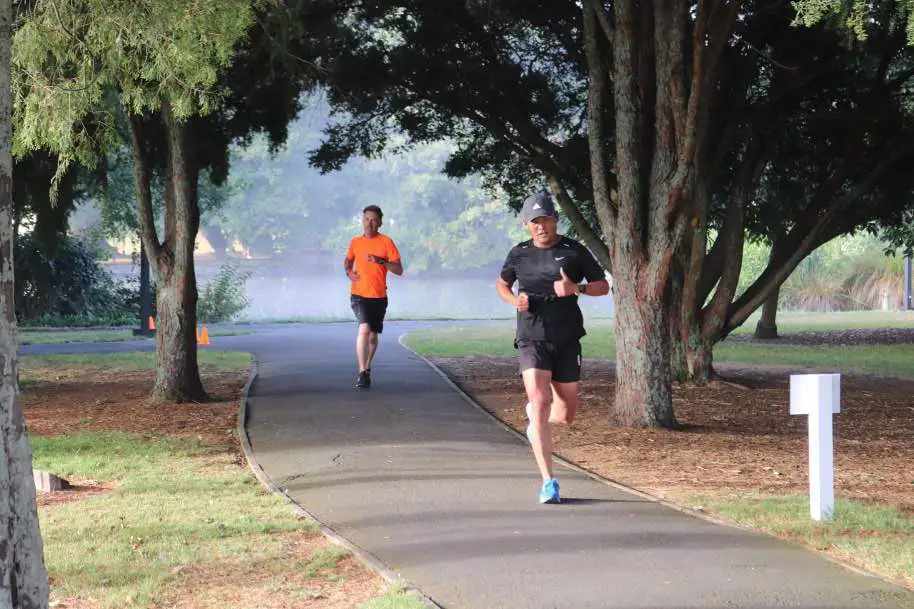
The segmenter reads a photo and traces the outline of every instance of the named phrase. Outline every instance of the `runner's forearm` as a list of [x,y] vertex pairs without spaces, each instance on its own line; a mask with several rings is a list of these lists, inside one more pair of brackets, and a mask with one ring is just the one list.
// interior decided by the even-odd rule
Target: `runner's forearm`
[[388,270],[396,275],[402,275],[403,271],[402,263],[400,261],[394,262],[385,261],[384,264]]
[[600,281],[590,282],[579,284],[578,289],[579,295],[593,296],[595,297],[604,296],[609,293],[609,285],[607,280],[601,280]]
[[509,305],[516,306],[517,304],[517,298],[514,294],[511,288],[503,279],[499,278],[497,281],[496,288],[498,294],[502,301]]

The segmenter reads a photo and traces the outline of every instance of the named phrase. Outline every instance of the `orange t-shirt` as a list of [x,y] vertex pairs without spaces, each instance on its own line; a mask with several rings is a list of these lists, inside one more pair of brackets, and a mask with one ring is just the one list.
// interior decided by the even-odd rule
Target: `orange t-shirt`
[[392,239],[381,233],[373,237],[359,236],[352,239],[346,256],[346,260],[354,260],[353,270],[359,275],[359,280],[352,283],[351,293],[366,298],[386,298],[387,292],[386,277],[389,269],[384,265],[368,261],[369,254],[383,258],[391,262],[400,262],[400,254]]

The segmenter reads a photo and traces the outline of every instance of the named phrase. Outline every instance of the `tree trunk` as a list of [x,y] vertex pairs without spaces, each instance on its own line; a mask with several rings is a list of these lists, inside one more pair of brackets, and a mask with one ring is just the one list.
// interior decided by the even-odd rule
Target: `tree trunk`
[[11,135],[11,96],[10,67],[12,4],[9,0],[0,0],[0,259],[0,362],[0,480],[0,608],[41,609],[49,606],[49,588],[37,513],[36,493],[33,476],[32,457],[23,415],[18,380],[17,335],[14,297],[12,163],[10,147]]
[[774,288],[769,296],[765,301],[762,308],[761,317],[757,324],[754,335],[758,339],[775,339],[779,338],[776,321],[776,317],[780,291],[780,286]]
[[664,307],[637,297],[631,289],[621,289],[616,292],[615,324],[617,347],[615,413],[618,423],[625,426],[642,427],[675,427],[675,420],[672,407],[672,389],[669,350],[669,325]]
[[196,321],[197,294],[193,261],[194,243],[199,224],[196,190],[197,172],[188,163],[186,129],[184,124],[175,119],[167,102],[163,102],[163,117],[167,133],[168,162],[165,192],[165,240],[159,243],[154,223],[149,185],[150,174],[142,121],[139,117],[131,117],[134,176],[138,203],[142,239],[153,265],[156,281],[157,312],[156,349],[156,378],[153,390],[153,400],[157,402],[178,402],[199,401],[205,398],[197,362]]
[[169,267],[157,273],[157,353],[157,372],[153,395],[154,400],[161,402],[175,402],[198,401],[206,397],[199,374],[197,357],[196,322],[197,293],[193,255],[195,239],[199,228],[199,213],[196,196],[197,171],[188,160],[188,141],[186,135],[186,124],[174,118],[167,102],[162,105],[168,142],[168,177],[165,194],[171,197],[172,220],[166,219],[167,232],[165,242],[173,254]]
[[149,258],[144,244],[141,238],[140,263],[140,322],[141,334],[150,335],[152,331],[149,322],[149,320],[152,315],[151,297],[150,270]]
[[708,338],[700,332],[695,332],[691,337],[688,351],[687,352],[687,363],[689,370],[689,382],[694,385],[700,386],[707,385],[714,373],[713,366],[713,348],[716,341]]
[[706,385],[713,375],[713,343],[704,338],[698,320],[698,313],[683,306],[681,282],[682,280],[678,273],[673,273],[670,282],[670,297],[667,316],[669,322],[671,374],[673,379],[683,384]]
[[683,286],[684,276],[681,264],[675,263],[671,270],[669,283],[668,314],[669,324],[671,375],[672,379],[683,384],[689,380],[689,373],[686,348],[687,341],[683,337]]

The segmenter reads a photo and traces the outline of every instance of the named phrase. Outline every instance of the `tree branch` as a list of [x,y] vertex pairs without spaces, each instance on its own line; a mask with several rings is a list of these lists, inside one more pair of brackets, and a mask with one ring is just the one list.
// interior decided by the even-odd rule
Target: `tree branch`
[[836,199],[826,212],[813,221],[805,236],[798,234],[804,231],[803,224],[796,225],[785,240],[784,255],[779,256],[776,264],[774,251],[768,266],[756,282],[732,305],[726,332],[739,327],[768,297],[773,289],[781,285],[803,259],[818,247],[835,237],[851,230],[857,225],[859,219],[845,211],[867,191],[896,163],[914,152],[914,144],[907,144],[897,148],[883,159],[867,176],[854,187]]
[[145,144],[144,130],[141,117],[136,115],[129,116],[131,139],[132,160],[135,192],[138,206],[139,232],[152,267],[159,273],[159,262],[162,255],[162,250],[157,233],[154,220],[150,182],[150,166]]
[[586,0],[593,14],[596,18],[607,42],[612,47],[614,40],[614,30],[601,0]]
[[[562,210],[568,218],[588,248],[602,265],[607,272],[612,272],[612,260],[605,242],[594,232],[589,223],[580,212],[578,207],[568,194],[561,182],[554,174],[548,174],[548,182],[551,190]],[[607,242],[611,242],[611,235],[607,235]],[[604,231],[612,229],[604,226]]]
[[607,145],[608,138],[605,129],[610,85],[608,76],[610,68],[606,61],[606,54],[597,36],[595,11],[585,11],[584,20],[584,40],[590,83],[588,98],[588,138],[593,199],[601,226],[606,230],[615,224],[617,212],[613,201],[609,182],[610,168]]
[[723,272],[726,255],[726,251],[725,244],[726,240],[722,238],[722,232],[715,240],[709,252],[706,254],[699,281],[696,293],[696,302],[704,304],[709,297],[714,287],[718,282]]
[[703,339],[710,340],[717,337],[726,326],[728,310],[736,291],[742,266],[743,248],[745,237],[745,209],[762,163],[756,162],[746,164],[732,202],[728,207],[722,234],[723,246],[727,261],[723,269],[716,289],[710,303],[702,311],[700,317],[701,334]]

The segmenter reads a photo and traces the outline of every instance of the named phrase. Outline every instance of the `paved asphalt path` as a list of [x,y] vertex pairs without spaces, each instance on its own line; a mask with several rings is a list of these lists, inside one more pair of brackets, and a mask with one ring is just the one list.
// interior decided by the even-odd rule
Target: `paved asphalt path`
[[[473,407],[423,361],[395,341],[405,331],[425,324],[389,323],[373,369],[372,390],[354,390],[354,324],[325,324],[263,329],[254,335],[218,338],[216,348],[251,350],[259,360],[259,376],[251,390],[248,427],[252,447],[265,472],[296,501],[341,535],[401,575],[447,609],[725,609],[771,609],[785,607],[808,609],[914,609],[914,593],[838,566],[803,548],[760,535],[705,521],[601,483],[571,469],[558,468],[564,504],[545,506],[537,504],[538,476],[529,447]],[[23,347],[22,352],[85,352],[85,345]],[[99,347],[106,350],[134,350],[136,343],[113,343]]]

